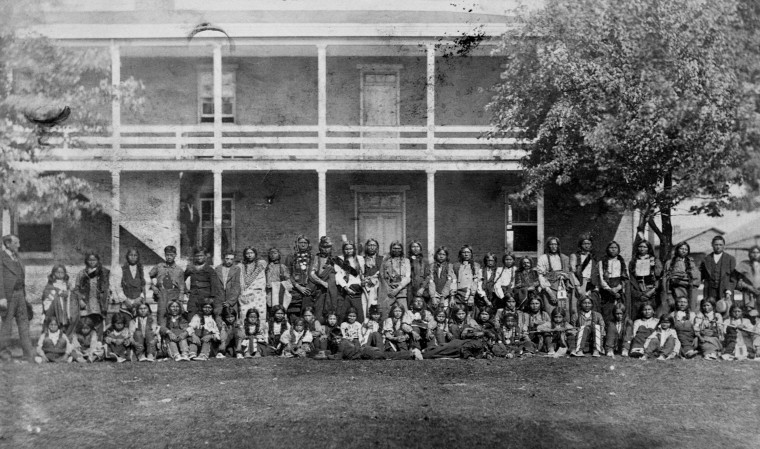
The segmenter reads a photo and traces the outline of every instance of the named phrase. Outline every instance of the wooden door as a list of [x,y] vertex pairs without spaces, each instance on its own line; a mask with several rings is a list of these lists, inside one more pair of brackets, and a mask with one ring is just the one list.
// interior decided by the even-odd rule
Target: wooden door
[[405,235],[405,192],[357,192],[357,241],[364,243],[368,238],[375,238],[379,244],[380,254],[388,253],[390,242],[399,241],[404,245]]
[[[397,127],[399,123],[399,90],[397,73],[380,73],[368,72],[362,74],[362,125],[368,127]],[[365,130],[362,134],[362,138],[398,138],[398,131],[377,131]],[[395,149],[399,148],[398,144],[393,142],[385,143],[362,143],[362,148]]]

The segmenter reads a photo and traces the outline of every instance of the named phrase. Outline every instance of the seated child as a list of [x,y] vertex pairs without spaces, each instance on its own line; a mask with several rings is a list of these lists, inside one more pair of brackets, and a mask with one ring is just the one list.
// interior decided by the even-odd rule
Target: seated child
[[129,357],[131,360],[131,352],[132,342],[130,336],[128,325],[129,321],[128,315],[121,313],[116,313],[112,316],[111,325],[104,331],[104,341],[106,345],[105,350],[105,358],[115,360],[119,363],[124,363]]
[[220,331],[220,339],[218,351],[216,357],[219,358],[225,358],[225,354],[241,359],[245,357],[242,351],[242,342],[245,338],[241,323],[238,321],[234,308],[225,306],[222,310],[221,316],[217,321],[217,326]]
[[429,343],[430,348],[443,345],[453,340],[454,339],[449,329],[449,322],[445,308],[441,307],[435,312],[434,317],[436,322],[436,326],[432,333],[433,338]]
[[133,350],[139,362],[154,362],[157,348],[157,340],[158,328],[155,324],[149,307],[147,303],[142,302],[138,304],[135,318],[131,320],[129,330],[132,340]]
[[412,330],[411,325],[403,322],[404,310],[398,304],[394,304],[390,309],[388,317],[383,325],[383,329],[386,345],[385,351],[404,351],[409,349],[409,342]]
[[347,311],[345,321],[341,323],[340,328],[343,334],[343,338],[351,342],[356,346],[360,346],[362,324],[357,322],[357,310],[351,306]]
[[629,352],[629,357],[643,357],[645,354],[645,343],[648,337],[653,333],[659,322],[654,316],[654,309],[651,303],[645,302],[640,306],[639,319],[634,321],[633,330],[633,338],[631,344],[631,348]]
[[675,299],[676,310],[669,315],[674,318],[674,329],[681,345],[680,356],[689,359],[694,357],[699,353],[696,349],[697,345],[696,338],[696,333],[694,328],[695,314],[689,310],[689,302],[687,297],[679,297]]
[[713,303],[708,299],[703,299],[700,303],[700,311],[696,316],[694,320],[694,329],[696,333],[698,348],[704,359],[711,360],[717,360],[723,346],[721,342],[723,338],[723,321],[722,316],[714,311]]
[[52,362],[57,363],[67,363],[71,361],[72,346],[67,336],[59,328],[57,318],[49,317],[47,328],[40,336],[36,350],[37,354],[34,360],[38,363]]
[[388,359],[397,360],[407,360],[409,359],[422,360],[422,355],[419,349],[391,351],[383,351],[382,349],[370,346],[360,347],[356,347],[354,344],[343,338],[341,330],[336,328],[331,331],[330,355],[314,357],[317,359],[344,360],[357,360],[361,359],[370,360],[384,360]]
[[616,304],[612,310],[613,321],[607,324],[607,329],[605,337],[605,342],[604,346],[607,356],[612,357],[617,353],[627,358],[633,335],[633,323],[626,313],[625,306],[621,304]]
[[314,348],[311,355],[315,355],[319,351],[326,350],[327,346],[327,337],[324,328],[320,322],[316,319],[313,307],[308,306],[303,309],[302,314],[304,320],[306,324],[306,328],[311,332],[313,340],[312,345]]
[[[465,330],[473,325],[478,326],[472,319],[468,317],[465,309],[455,305],[453,311],[453,316],[451,320],[448,324],[448,333],[445,338],[448,340],[445,344],[427,348],[422,355],[425,359],[448,358],[456,358],[460,357],[462,348],[467,341],[463,335]],[[468,331],[468,335],[472,335],[472,331]]]
[[189,346],[190,360],[205,361],[209,359],[211,352],[221,339],[220,332],[216,323],[214,315],[214,305],[213,298],[207,298],[204,302],[201,309],[201,314],[196,314],[191,320],[188,327],[188,333],[190,337],[191,344]]
[[162,353],[176,361],[189,361],[188,329],[189,323],[182,314],[182,305],[177,301],[173,300],[168,303],[165,321],[159,330],[162,343]]
[[505,302],[504,307],[497,310],[494,316],[494,322],[497,327],[497,331],[501,332],[500,328],[504,320],[505,314],[513,314],[517,316],[518,321],[517,325],[521,327],[521,323],[519,323],[521,312],[517,308],[517,303],[515,298],[511,295],[506,295],[504,301]]
[[306,321],[302,318],[296,318],[293,323],[292,327],[281,335],[280,340],[283,346],[282,357],[305,357],[313,351],[313,337],[310,331],[306,327]]
[[544,348],[547,349],[547,356],[556,358],[565,356],[568,351],[568,342],[573,340],[573,338],[577,332],[575,328],[565,321],[565,312],[560,306],[552,310],[551,317],[551,322],[543,323],[538,326],[537,331],[543,336],[544,342]]
[[601,314],[592,310],[593,306],[592,300],[587,296],[581,300],[578,313],[572,317],[570,324],[579,330],[572,349],[571,356],[580,357],[584,356],[590,349],[593,357],[600,357],[602,349],[602,343],[604,335],[604,321]]
[[103,360],[104,354],[103,344],[99,341],[97,333],[93,328],[92,322],[87,316],[80,323],[79,328],[72,341],[72,356],[75,361],[81,363],[87,362],[91,363],[96,361]]
[[645,355],[642,359],[650,357],[657,357],[658,360],[665,360],[674,358],[680,352],[680,343],[673,327],[674,322],[672,317],[668,315],[664,315],[659,319],[659,324],[651,335],[647,339],[644,344],[645,351]]
[[723,325],[725,334],[724,347],[722,358],[725,360],[742,360],[755,357],[755,350],[753,340],[754,327],[748,318],[743,318],[744,312],[740,305],[732,305],[729,311],[729,319],[725,320]]
[[273,355],[281,355],[283,347],[281,340],[281,335],[290,330],[290,325],[286,318],[286,312],[284,308],[279,305],[272,306],[272,316],[268,324],[268,345],[266,352],[262,352],[262,356]]
[[360,339],[361,346],[367,346],[367,345],[383,349],[384,347],[384,339],[382,334],[381,321],[381,314],[377,306],[378,305],[371,305],[368,310],[368,317],[362,325]]
[[497,338],[495,327],[491,321],[491,315],[488,308],[480,308],[476,320],[471,320],[461,333],[461,337],[466,341],[461,347],[460,356],[465,359],[474,358],[492,358],[493,354],[492,350]]
[[252,308],[247,310],[243,326],[244,336],[244,340],[242,344],[244,348],[244,358],[252,358],[261,357],[261,352],[266,351],[267,341],[267,335],[260,321],[258,309]]
[[415,297],[412,303],[412,307],[404,313],[403,322],[411,327],[412,331],[410,336],[412,340],[408,341],[411,345],[420,349],[425,349],[433,338],[433,333],[436,326],[436,322],[432,312],[426,309],[424,298],[420,297]]
[[542,311],[540,300],[535,296],[530,299],[528,304],[529,310],[523,313],[521,322],[522,326],[521,333],[528,336],[528,337],[538,350],[540,350],[542,346],[542,339],[540,333],[536,332],[539,325],[551,321],[550,317],[547,312]]
[[520,312],[513,313],[507,312],[502,315],[502,321],[500,324],[500,339],[501,343],[505,348],[505,358],[511,358],[520,357],[524,354],[532,355],[537,351],[536,347],[527,335],[523,334],[522,330],[519,324],[519,320]]

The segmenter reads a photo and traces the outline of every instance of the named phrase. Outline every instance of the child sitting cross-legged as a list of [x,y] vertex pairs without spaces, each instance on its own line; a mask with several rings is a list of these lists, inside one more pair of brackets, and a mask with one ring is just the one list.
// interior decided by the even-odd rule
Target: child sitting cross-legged
[[565,321],[565,312],[562,308],[558,307],[552,310],[551,317],[551,322],[545,323],[538,326],[537,331],[543,336],[544,342],[544,346],[547,350],[547,356],[552,357],[563,357],[568,353],[569,341],[573,340],[577,332],[575,328]]
[[680,352],[680,344],[676,332],[673,328],[673,317],[664,314],[660,319],[657,327],[653,333],[648,337],[644,344],[645,352],[645,356],[641,359],[652,358],[656,357],[659,360],[665,360],[674,358]]
[[74,361],[81,363],[87,362],[91,363],[96,361],[103,360],[104,354],[104,349],[102,344],[99,340],[91,319],[86,317],[79,323],[79,327],[72,340],[72,356]]
[[189,323],[184,317],[181,312],[182,310],[179,302],[173,300],[168,303],[165,321],[162,325],[159,332],[162,339],[162,353],[176,361],[189,361],[188,329]]
[[57,363],[67,363],[71,361],[71,353],[72,349],[71,344],[67,336],[59,328],[57,318],[51,317],[48,321],[47,328],[40,336],[36,350],[37,354],[34,360],[38,363],[54,362]]
[[112,315],[111,325],[104,331],[105,354],[105,358],[115,360],[119,363],[125,362],[128,358],[131,359],[131,354],[132,340],[130,336],[128,325],[129,321],[129,316],[119,312]]
[[280,340],[283,346],[282,357],[305,357],[313,351],[313,337],[310,331],[306,327],[306,321],[302,318],[296,318],[293,323],[290,329],[281,335]]

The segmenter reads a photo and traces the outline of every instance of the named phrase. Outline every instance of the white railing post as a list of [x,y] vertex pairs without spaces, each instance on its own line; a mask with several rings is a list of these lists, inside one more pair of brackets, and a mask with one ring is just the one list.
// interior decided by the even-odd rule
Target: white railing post
[[318,237],[326,236],[326,197],[327,199],[326,190],[326,169],[321,168],[317,169],[318,177]]
[[120,150],[121,118],[120,104],[121,96],[119,89],[121,83],[120,78],[121,65],[120,56],[120,47],[111,39],[110,51],[111,59],[111,85],[113,90],[111,110],[112,116],[112,159],[118,159]]
[[213,262],[214,266],[221,264],[222,257],[221,253],[222,249],[222,169],[214,168],[213,171],[213,193],[214,197],[213,212]]
[[435,59],[435,49],[434,44],[427,44],[426,50],[427,54],[427,68],[426,87],[427,109],[427,148],[428,156],[432,156],[435,145]]
[[323,157],[326,150],[326,119],[327,111],[326,94],[327,90],[326,85],[327,68],[326,67],[326,47],[323,43],[317,46],[318,56],[318,148]]
[[426,169],[427,177],[427,234],[428,240],[427,244],[428,250],[428,257],[431,264],[434,260],[435,254],[435,177],[436,169]]
[[181,127],[177,127],[176,129],[175,127],[175,159],[179,159],[178,160],[182,158],[182,148],[183,144],[182,140],[183,136],[182,128]]
[[222,56],[222,48],[220,43],[215,43],[213,49],[213,83],[214,117],[214,159],[222,159],[222,87],[223,83]]

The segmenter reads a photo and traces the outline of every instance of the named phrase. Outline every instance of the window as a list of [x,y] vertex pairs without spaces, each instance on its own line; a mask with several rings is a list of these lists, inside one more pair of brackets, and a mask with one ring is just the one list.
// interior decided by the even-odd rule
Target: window
[[[200,222],[202,246],[209,252],[213,252],[214,240],[214,202],[213,198],[201,198],[201,222]],[[235,248],[234,234],[234,204],[232,196],[225,195],[222,199],[222,252]]]
[[507,247],[512,249],[516,253],[534,253],[537,251],[538,239],[538,208],[534,205],[523,205],[511,204],[508,195],[512,192],[505,190],[506,239]]
[[[199,87],[198,85],[199,123],[214,123],[213,74],[211,67],[205,67],[199,70],[198,77]],[[222,123],[235,123],[236,85],[236,72],[227,67],[222,76]]]
[[20,223],[17,226],[17,232],[21,245],[20,252],[25,253],[43,253],[52,252],[52,224]]

